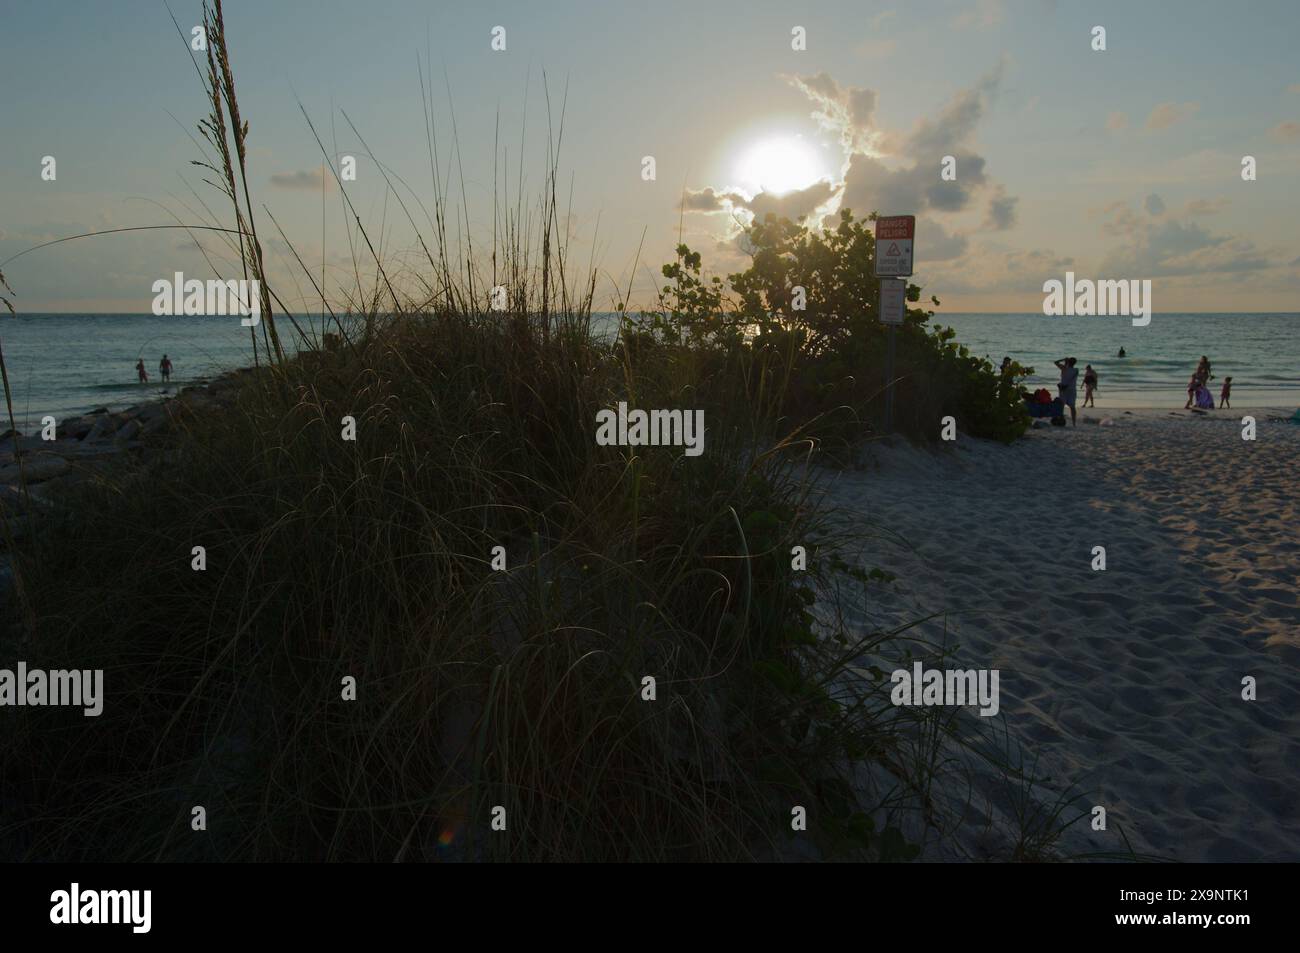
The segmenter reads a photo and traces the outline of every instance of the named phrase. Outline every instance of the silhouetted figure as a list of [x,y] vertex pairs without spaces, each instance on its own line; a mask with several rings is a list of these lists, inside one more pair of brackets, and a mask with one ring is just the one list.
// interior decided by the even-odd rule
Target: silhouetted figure
[[1061,371],[1061,379],[1058,384],[1058,388],[1062,402],[1070,408],[1071,422],[1077,426],[1076,411],[1078,371],[1076,365],[1078,360],[1073,357],[1064,358],[1053,362]]
[[172,371],[172,364],[166,354],[164,354],[159,365],[160,374],[164,383],[169,382]]

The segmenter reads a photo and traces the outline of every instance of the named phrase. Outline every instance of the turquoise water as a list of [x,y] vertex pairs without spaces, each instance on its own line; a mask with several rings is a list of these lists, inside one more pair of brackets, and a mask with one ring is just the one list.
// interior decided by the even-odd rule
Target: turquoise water
[[[1155,314],[1146,328],[1135,328],[1127,317],[1047,317],[1040,314],[953,314],[936,316],[936,322],[955,327],[960,341],[999,364],[1005,354],[1037,369],[1029,385],[1052,386],[1058,378],[1052,359],[1076,355],[1081,367],[1090,362],[1099,374],[1098,408],[1131,406],[1182,407],[1187,380],[1201,354],[1209,356],[1217,379],[1211,383],[1215,398],[1223,375],[1234,376],[1233,407],[1300,406],[1300,314]],[[171,390],[200,378],[253,363],[250,335],[236,317],[199,317],[136,315],[33,314],[0,319],[0,333],[19,429],[30,432],[46,413],[61,419],[101,406],[121,408],[164,394],[157,372],[158,362],[165,352],[175,366]],[[135,362],[142,357],[152,380],[144,386],[136,382]],[[1114,357],[1121,345],[1128,351],[1126,360]]]

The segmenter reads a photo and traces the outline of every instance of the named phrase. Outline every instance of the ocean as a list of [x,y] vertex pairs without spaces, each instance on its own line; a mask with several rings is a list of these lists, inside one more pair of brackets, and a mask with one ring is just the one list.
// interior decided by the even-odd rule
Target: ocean
[[[1233,376],[1230,401],[1233,409],[1256,407],[1300,408],[1300,313],[1247,314],[1154,314],[1146,327],[1134,327],[1129,316],[1049,316],[1030,314],[937,314],[931,322],[952,327],[958,340],[978,356],[987,356],[998,366],[1005,355],[1036,370],[1026,385],[1048,387],[1055,397],[1059,374],[1052,361],[1071,356],[1078,358],[1080,403],[1083,398],[1082,376],[1089,363],[1100,375],[1095,401],[1099,410],[1109,407],[1183,407],[1186,401],[1186,386],[1202,354],[1210,359],[1214,379],[1209,384],[1217,405],[1223,377]],[[1121,346],[1127,357],[1116,357]]]
[[[24,314],[0,318],[0,340],[8,376],[15,420],[19,431],[33,433],[47,413],[59,420],[100,407],[119,409],[174,393],[180,387],[222,371],[253,364],[249,329],[241,326],[238,317],[160,317],[152,315],[100,314]],[[170,388],[163,388],[157,366],[165,353],[171,359],[173,370]],[[142,358],[151,381],[138,384],[135,364]],[[0,429],[8,429],[7,413],[0,407]]]
[[[1052,359],[1075,355],[1081,368],[1090,363],[1099,373],[1098,407],[1182,407],[1186,383],[1201,355],[1209,356],[1216,379],[1211,385],[1216,401],[1223,376],[1233,375],[1233,408],[1300,406],[1300,313],[1279,314],[1155,314],[1147,327],[1133,327],[1128,317],[1049,317],[1038,314],[939,314],[934,320],[957,330],[957,339],[998,365],[1004,355],[1036,368],[1027,385],[1052,388],[1058,377]],[[118,409],[171,393],[187,383],[252,363],[251,336],[236,317],[196,317],[111,314],[25,314],[0,319],[0,336],[19,430],[32,433],[46,413],[60,420],[99,407]],[[157,364],[166,353],[175,367],[170,388],[162,388]],[[137,384],[136,360],[143,359],[151,378],[148,384]],[[279,326],[287,347],[293,330],[282,320]],[[1122,345],[1128,357],[1115,357]]]

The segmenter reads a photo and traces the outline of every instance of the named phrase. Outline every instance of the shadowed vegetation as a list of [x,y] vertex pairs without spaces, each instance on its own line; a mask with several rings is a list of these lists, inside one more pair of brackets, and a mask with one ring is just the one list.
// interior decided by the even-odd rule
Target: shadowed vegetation
[[[881,375],[869,232],[849,214],[825,237],[777,221],[754,225],[755,267],[723,284],[702,279],[699,257],[683,246],[658,311],[627,319],[614,337],[593,331],[594,273],[576,275],[557,236],[556,167],[533,213],[504,214],[489,273],[448,250],[446,196],[438,175],[422,291],[403,292],[357,222],[374,284],[357,280],[349,309],[290,335],[275,319],[290,319],[267,280],[244,169],[247,126],[239,112],[219,1],[206,13],[207,169],[233,207],[234,251],[245,276],[264,282],[258,368],[174,404],[177,427],[132,465],[74,491],[15,564],[28,611],[10,608],[3,653],[35,667],[105,669],[103,716],[56,708],[12,709],[0,735],[0,846],[23,859],[119,860],[744,859],[787,856],[792,804],[806,807],[817,855],[909,860],[918,851],[889,820],[901,811],[923,812],[930,768],[907,766],[906,728],[884,692],[849,688],[851,663],[893,634],[869,633],[855,642],[812,606],[832,593],[839,537],[817,505],[810,464],[826,440],[843,449],[868,434]],[[928,435],[948,409],[1004,440],[1016,428],[995,375],[923,327],[924,312],[912,311],[900,345],[905,430]],[[705,454],[690,459],[677,447],[597,447],[596,413],[623,400],[633,407],[704,410]],[[898,785],[873,798],[853,774],[868,762],[897,771]],[[792,315],[784,301],[797,273],[812,292],[807,315]],[[495,284],[509,289],[504,311],[487,308]],[[207,833],[190,830],[193,806],[207,809]],[[808,569],[792,568],[792,546],[807,547]],[[507,829],[489,826],[499,806]]]

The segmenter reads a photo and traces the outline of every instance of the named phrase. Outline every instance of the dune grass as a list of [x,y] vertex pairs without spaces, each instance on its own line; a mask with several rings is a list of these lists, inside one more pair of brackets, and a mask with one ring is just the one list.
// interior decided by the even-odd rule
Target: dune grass
[[[205,165],[234,209],[231,250],[245,276],[264,282],[257,367],[226,386],[223,409],[188,400],[173,432],[133,463],[66,493],[61,512],[14,562],[26,608],[8,610],[3,647],[33,667],[104,669],[107,699],[100,718],[54,707],[12,710],[0,735],[0,844],[29,860],[743,860],[795,856],[792,810],[801,806],[811,820],[803,839],[819,857],[907,860],[919,852],[889,820],[901,811],[924,816],[938,763],[939,720],[921,726],[929,753],[916,758],[914,715],[902,720],[853,665],[896,633],[849,634],[810,609],[840,582],[840,530],[818,506],[808,419],[792,420],[784,397],[797,373],[791,350],[758,346],[706,351],[687,340],[592,333],[595,272],[574,270],[559,236],[554,164],[535,210],[502,211],[488,266],[450,250],[446,189],[429,135],[435,194],[421,291],[405,291],[356,216],[359,262],[347,307],[282,337],[275,319],[294,321],[266,277],[220,0],[204,14],[210,52],[198,66],[210,102]],[[598,447],[596,413],[625,399],[633,407],[703,409],[707,452],[691,459],[677,447]],[[864,764],[888,768],[898,785],[873,796],[857,775]],[[510,288],[505,309],[487,307],[494,283]],[[792,547],[807,548],[807,569],[793,568]],[[1035,820],[1035,855],[1052,839]],[[194,807],[206,810],[206,831],[191,829]]]
[[[513,836],[478,841],[490,855],[593,857],[626,847],[647,854],[725,856],[751,843],[766,826],[736,745],[786,756],[753,715],[754,663],[781,658],[802,605],[776,548],[795,536],[813,543],[811,517],[787,462],[748,459],[744,447],[715,446],[697,462],[668,449],[635,456],[593,445],[591,420],[623,382],[616,357],[563,334],[544,345],[498,324],[448,317],[387,323],[384,335],[248,377],[231,412],[201,414],[168,455],[68,502],[79,516],[31,555],[29,574],[38,623],[29,654],[106,670],[111,702],[101,718],[84,722],[34,710],[23,746],[50,775],[33,780],[25,799],[56,816],[81,804],[74,824],[43,823],[38,852],[99,849],[111,856],[171,856],[188,826],[140,830],[139,798],[148,795],[159,812],[177,811],[176,796],[208,803],[222,856],[283,857],[427,856],[438,835],[487,816],[484,806],[504,805]],[[340,439],[343,416],[356,418],[356,443]],[[341,700],[343,676],[356,678],[356,702]],[[655,677],[657,701],[642,701],[642,678]],[[643,381],[639,399],[672,404]],[[193,546],[205,547],[206,571],[193,570]],[[494,546],[505,548],[505,571],[491,569]]]

